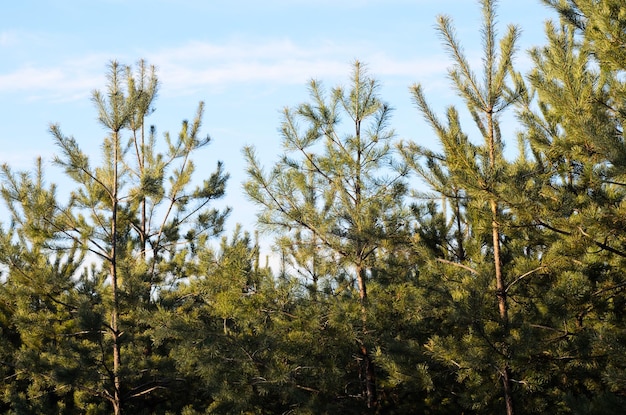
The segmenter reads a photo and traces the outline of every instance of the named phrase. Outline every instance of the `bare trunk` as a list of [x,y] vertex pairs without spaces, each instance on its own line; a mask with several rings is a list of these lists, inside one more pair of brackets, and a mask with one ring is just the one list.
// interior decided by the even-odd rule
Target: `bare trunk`
[[[113,366],[114,400],[113,404],[114,408],[114,414],[119,415],[121,412],[121,388],[120,371],[121,363],[119,339],[118,318],[119,312],[118,307],[114,306],[111,319],[111,325],[113,341]],[[114,303],[117,303],[116,289],[114,286]]]
[[465,261],[465,253],[463,237],[463,232],[461,215],[461,211],[458,191],[454,193],[456,197],[455,200],[455,209],[457,232],[457,257],[459,262],[462,263]]
[[[359,296],[361,308],[362,328],[362,338],[359,342],[359,349],[361,356],[361,380],[364,382],[363,387],[363,392],[365,396],[368,408],[374,408],[378,405],[377,396],[375,366],[372,357],[367,348],[366,341],[369,336],[367,326],[367,299],[366,270],[364,266],[364,262],[368,255],[366,252],[366,242],[363,235],[363,225],[358,218],[356,226],[355,268],[359,291]],[[359,79],[357,78],[356,83],[357,88],[356,95],[356,107],[354,108],[355,130],[355,136],[357,143],[354,178],[354,212],[360,212],[362,208],[362,189],[363,183],[362,170],[362,159],[364,150],[361,144],[361,127],[362,117],[359,99]],[[359,72],[357,68],[357,76]]]
[[493,245],[494,263],[496,283],[496,294],[501,322],[506,326],[508,325],[508,310],[505,285],[501,269],[500,236],[499,225],[497,221],[497,204],[495,200],[491,200],[492,222],[492,235]]
[[[365,303],[367,299],[367,291],[365,279],[365,271],[361,264],[357,264],[356,269],[357,280],[359,291],[359,296],[362,308],[363,313],[365,312]],[[365,314],[363,314],[364,319],[365,319]]]
[[[368,408],[374,408],[377,404],[377,397],[375,367],[370,354],[364,342],[368,335],[367,324],[367,313],[366,309],[367,293],[365,270],[362,263],[364,254],[364,249],[361,232],[359,228],[357,248],[358,263],[356,267],[356,272],[359,289],[359,296],[361,304],[363,341],[360,345],[360,350],[362,357],[362,365],[363,379],[365,383],[365,394]],[[361,153],[359,149],[357,155],[355,193],[355,207],[357,211],[361,208]],[[356,134],[360,141],[360,121],[356,121]]]
[[[495,200],[491,200],[492,220],[492,231],[494,255],[494,262],[496,281],[496,294],[498,302],[499,313],[501,321],[504,327],[505,333],[508,334],[508,308],[505,284],[501,269],[500,246],[500,238],[499,225],[497,221],[497,204]],[[514,415],[514,411],[510,375],[510,369],[506,361],[502,369],[502,377],[503,389],[507,415]],[[508,353],[508,348],[503,352]]]
[[514,415],[513,394],[511,388],[510,370],[508,366],[509,365],[505,365],[502,376],[506,409],[506,415]]
[[[492,235],[494,262],[495,277],[496,281],[496,295],[501,323],[504,329],[504,335],[508,337],[508,326],[509,322],[507,296],[504,278],[502,271],[502,265],[500,249],[500,231],[498,219],[498,204],[494,197],[490,201],[490,205],[492,217]],[[503,390],[507,415],[514,415],[514,411],[512,391],[510,375],[510,369],[507,361],[505,361],[501,369],[502,375]],[[492,175],[495,176],[496,159],[495,154],[495,133],[493,115],[491,110],[488,111],[489,143],[489,153]],[[505,348],[504,352],[505,358],[508,359],[508,346],[505,341]]]
[[361,370],[362,374],[361,376],[364,382],[364,390],[368,408],[376,407],[377,401],[376,376],[374,363],[364,342],[364,341],[367,336],[367,316],[366,311],[367,291],[365,279],[365,270],[360,263],[356,268],[357,279],[359,286],[359,294],[361,305],[362,328],[363,340],[360,344],[361,362],[362,366]]
[[[141,244],[141,258],[145,260],[146,256],[147,242],[146,235],[147,237],[147,204],[146,197],[143,195],[141,203],[141,232],[140,236]],[[141,147],[140,170],[143,175],[145,168],[145,149],[144,124],[145,120],[142,120],[141,133]]]
[[364,374],[365,390],[367,405],[368,408],[374,408],[377,404],[377,397],[376,382],[375,367],[371,357],[366,347],[362,343],[361,347],[361,351],[363,370]]
[[119,306],[117,264],[118,254],[117,250],[118,240],[117,214],[118,206],[118,154],[117,137],[115,137],[115,145],[114,171],[112,195],[111,239],[110,268],[113,303],[111,318],[111,326],[113,345],[113,373],[114,395],[113,405],[115,415],[121,414],[121,405],[122,407],[120,368],[121,368],[119,319]]

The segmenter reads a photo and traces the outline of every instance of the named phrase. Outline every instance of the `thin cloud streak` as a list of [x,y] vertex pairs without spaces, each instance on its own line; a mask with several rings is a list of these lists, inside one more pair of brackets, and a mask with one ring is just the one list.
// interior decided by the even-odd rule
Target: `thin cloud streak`
[[25,100],[33,101],[69,102],[85,98],[94,89],[100,87],[106,83],[103,68],[108,59],[101,54],[93,54],[82,58],[68,60],[58,65],[49,67],[42,66],[28,65],[4,74],[0,73],[0,93],[19,93]]
[[[156,65],[162,82],[164,95],[186,95],[207,88],[217,92],[239,84],[261,82],[275,85],[288,84],[301,84],[312,78],[325,79],[344,78],[351,67],[351,60],[345,58],[359,52],[359,48],[349,45],[322,44],[316,47],[306,47],[287,40],[275,40],[259,43],[238,40],[223,44],[194,41],[177,47],[144,54],[148,63]],[[99,53],[63,62],[55,66],[25,66],[8,73],[0,74],[0,93],[18,93],[30,100],[69,101],[85,98],[92,90],[102,88],[105,82],[104,67],[111,58]],[[379,53],[368,53],[365,49],[359,58],[369,65],[374,76],[389,76],[406,78],[412,80],[422,79],[441,72],[446,67],[446,60],[438,57],[405,60]],[[118,57],[122,63],[134,63],[138,57],[125,61],[123,57]]]
[[15,43],[16,39],[16,37],[14,33],[10,32],[0,32],[0,47],[5,47]]

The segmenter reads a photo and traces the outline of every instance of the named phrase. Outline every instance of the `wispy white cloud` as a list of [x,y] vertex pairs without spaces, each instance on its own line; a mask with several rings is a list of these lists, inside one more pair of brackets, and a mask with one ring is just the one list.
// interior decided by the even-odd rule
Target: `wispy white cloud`
[[104,84],[104,66],[106,62],[106,57],[99,55],[91,55],[77,59],[70,59],[56,65],[51,66],[28,64],[12,71],[7,73],[0,73],[0,93],[19,93],[29,100],[35,100],[44,99],[56,102],[63,101],[72,101],[89,95],[92,90]]
[[[437,57],[418,60],[399,58],[382,53],[371,53],[365,45],[347,45],[322,42],[313,46],[297,44],[287,39],[257,41],[253,40],[236,39],[222,44],[194,41],[176,47],[143,52],[148,63],[156,65],[162,82],[164,95],[187,95],[203,89],[223,90],[235,85],[251,83],[282,84],[301,84],[312,78],[329,79],[345,78],[350,68],[352,57],[357,57],[367,63],[375,76],[403,77],[414,79],[441,72],[446,65],[445,60]],[[6,73],[0,73],[0,93],[19,92],[30,99],[69,100],[85,98],[92,90],[104,86],[105,65],[110,58],[100,53],[64,61],[52,66],[36,65],[27,65]],[[122,63],[133,63],[136,58],[125,62],[121,57]]]
[[164,89],[164,93],[183,93],[201,88],[224,89],[235,84],[259,82],[278,84],[287,84],[301,82],[314,76],[322,76],[334,73],[345,67],[345,63],[335,59],[336,51],[325,45],[309,48],[299,46],[288,40],[271,40],[264,42],[234,40],[223,44],[214,44],[194,41],[181,46],[147,54],[148,61],[157,65]]
[[0,32],[0,47],[5,47],[10,45],[14,43],[16,39],[15,33],[11,32],[5,32]]
[[148,60],[157,65],[166,93],[177,91],[183,95],[187,91],[203,88],[223,89],[235,84],[258,82],[276,84],[302,84],[312,78],[323,79],[344,79],[350,69],[351,61],[356,57],[368,64],[373,76],[404,77],[413,79],[441,73],[447,65],[445,58],[439,57],[420,59],[405,59],[378,52],[372,52],[367,45],[356,45],[321,43],[313,46],[296,44],[288,39],[261,42],[238,40],[219,45],[199,42],[192,42],[179,47],[160,51],[148,56]]

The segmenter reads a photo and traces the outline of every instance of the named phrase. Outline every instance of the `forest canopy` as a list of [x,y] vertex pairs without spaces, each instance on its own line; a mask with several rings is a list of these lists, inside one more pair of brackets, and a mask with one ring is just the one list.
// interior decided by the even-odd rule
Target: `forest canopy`
[[[265,166],[252,145],[242,149],[246,172],[245,193],[258,210],[257,228],[223,232],[231,208],[218,208],[230,178],[220,161],[205,178],[195,169],[211,139],[203,130],[204,102],[175,134],[159,134],[151,121],[160,84],[156,69],[142,60],[131,67],[112,60],[108,67],[106,88],[92,93],[97,121],[104,131],[99,159],[84,152],[84,144],[53,123],[49,131],[58,151],[52,163],[63,171],[67,183],[47,183],[43,161],[26,172],[2,165],[0,191],[6,214],[0,226],[0,412],[11,414],[482,414],[620,414],[626,404],[626,150],[622,120],[626,118],[626,12],[621,0],[544,0],[558,19],[545,24],[546,43],[528,51],[533,67],[524,73],[516,67],[520,29],[513,25],[498,31],[496,0],[480,0],[483,20],[475,35],[483,40],[480,65],[467,57],[450,17],[440,16],[435,25],[450,60],[447,78],[460,103],[438,114],[419,80],[406,91],[430,129],[400,140],[393,130],[393,106],[381,95],[380,80],[357,60],[343,85],[327,88],[321,80],[312,80],[301,104],[283,109],[277,136],[282,151]],[[259,234],[272,239],[278,267],[270,268],[259,252]],[[422,144],[434,133],[436,149]],[[518,148],[512,156],[505,146]]]

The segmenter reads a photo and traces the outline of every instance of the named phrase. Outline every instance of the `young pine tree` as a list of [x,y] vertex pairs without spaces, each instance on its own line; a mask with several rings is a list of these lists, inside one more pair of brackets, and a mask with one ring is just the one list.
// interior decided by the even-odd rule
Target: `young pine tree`
[[[432,126],[442,145],[443,153],[439,154],[412,143],[404,147],[405,159],[442,199],[442,207],[449,207],[451,211],[440,219],[446,222],[452,217],[450,225],[441,236],[420,235],[422,239],[428,238],[433,245],[435,260],[456,270],[446,272],[460,275],[455,277],[472,285],[457,295],[472,298],[481,291],[494,293],[498,318],[496,326],[480,319],[491,319],[487,311],[481,316],[475,308],[480,302],[472,305],[468,303],[468,312],[476,312],[477,323],[469,326],[464,344],[461,348],[431,345],[435,353],[441,352],[445,361],[463,371],[465,367],[459,367],[459,360],[475,368],[477,373],[484,373],[487,365],[493,367],[493,376],[500,379],[504,407],[508,415],[514,414],[514,393],[511,363],[513,349],[510,324],[510,303],[507,286],[515,278],[507,273],[507,256],[503,250],[506,236],[502,228],[507,216],[499,193],[506,184],[507,163],[503,153],[504,144],[500,127],[500,115],[517,99],[518,87],[512,76],[512,63],[519,30],[511,25],[497,47],[494,1],[481,0],[483,15],[482,35],[483,45],[483,62],[482,73],[476,74],[464,55],[449,18],[444,16],[439,18],[438,30],[453,61],[449,77],[472,118],[483,142],[474,144],[462,129],[458,112],[452,106],[447,113],[447,125],[443,124],[428,105],[421,86],[417,85],[412,88],[414,100],[427,122]],[[455,356],[451,349],[456,349],[462,354],[474,350],[476,360],[474,364],[469,357]],[[426,159],[426,167],[419,164],[419,158]],[[454,237],[447,239],[453,231]]]
[[[67,205],[61,205],[53,198],[46,202],[46,210],[38,213],[20,193],[30,180],[27,174],[14,174],[5,168],[4,196],[13,206],[15,233],[23,232],[20,227],[46,230],[38,236],[51,254],[73,266],[64,277],[75,284],[69,287],[70,299],[57,303],[56,307],[65,307],[68,323],[82,328],[71,335],[60,338],[73,340],[63,351],[81,365],[67,386],[81,391],[78,399],[103,410],[102,400],[108,401],[112,412],[154,412],[157,403],[177,382],[171,361],[154,349],[145,332],[150,322],[142,318],[155,309],[162,289],[173,285],[187,276],[186,265],[195,244],[220,232],[227,213],[211,209],[210,202],[223,195],[227,178],[219,163],[216,171],[200,184],[193,184],[192,177],[195,169],[192,156],[210,142],[209,138],[200,136],[202,103],[192,123],[184,121],[180,133],[173,139],[165,133],[164,152],[159,145],[153,127],[146,138],[145,119],[151,112],[158,84],[155,72],[141,61],[136,72],[113,61],[109,68],[107,90],[92,94],[99,120],[106,132],[102,145],[101,164],[93,166],[89,157],[74,138],[65,136],[56,124],[50,128],[60,152],[54,161],[75,185]],[[60,347],[57,340],[43,343],[45,348]],[[28,327],[22,327],[22,335],[27,335]],[[25,246],[38,246],[28,240]],[[64,369],[59,363],[55,369]],[[80,263],[77,271],[74,262]]]
[[624,202],[625,193],[624,166],[626,151],[623,134],[624,111],[623,52],[624,38],[615,28],[624,27],[625,18],[616,3],[610,1],[550,2],[565,18],[559,28],[552,23],[546,24],[547,46],[532,50],[534,65],[528,81],[536,93],[536,106],[528,98],[521,104],[520,117],[527,128],[524,136],[534,157],[533,196],[522,200],[528,220],[556,242],[548,246],[544,255],[551,276],[550,285],[543,288],[544,309],[550,307],[541,324],[545,337],[559,338],[559,342],[546,342],[543,354],[546,372],[559,373],[559,377],[546,373],[546,378],[553,380],[554,396],[558,396],[569,410],[590,413],[611,413],[623,406],[624,374],[625,363],[621,353],[624,336],[621,308],[625,301],[623,271],[625,265]]
[[[374,346],[367,324],[369,298],[367,289],[372,261],[385,240],[404,224],[400,221],[401,201],[406,189],[400,175],[394,174],[389,168],[392,155],[391,141],[394,135],[388,127],[391,108],[378,97],[379,84],[367,74],[362,64],[355,62],[349,88],[335,88],[327,95],[318,81],[310,83],[311,102],[302,104],[294,109],[285,109],[282,127],[283,155],[268,174],[263,171],[250,147],[245,149],[249,178],[244,187],[251,200],[260,206],[259,224],[292,236],[292,243],[310,241],[320,246],[327,259],[335,261],[348,271],[351,279],[356,282],[357,310],[355,316],[361,327],[355,337],[361,369],[362,397],[367,407],[372,408],[378,405],[376,372],[371,351]],[[349,121],[350,130],[341,129],[341,120]],[[307,233],[306,239],[296,237],[296,233]],[[317,194],[317,198],[310,197],[312,190]]]

